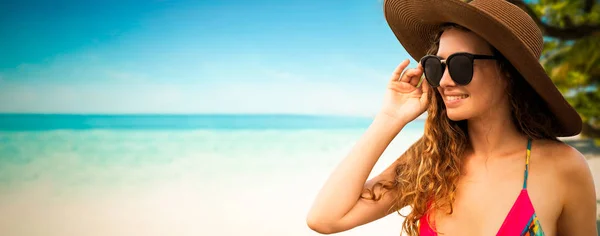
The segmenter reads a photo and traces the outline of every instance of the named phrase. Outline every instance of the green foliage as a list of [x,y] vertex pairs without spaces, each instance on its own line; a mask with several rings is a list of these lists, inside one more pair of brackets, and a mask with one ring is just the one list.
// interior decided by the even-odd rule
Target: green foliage
[[564,41],[552,40],[545,42],[545,45],[541,62],[544,66],[546,70],[555,83],[563,93],[573,90],[577,91],[588,89],[592,86],[597,87],[600,81],[600,36],[590,36],[578,40]]
[[540,0],[527,4],[536,16],[545,25],[540,25],[543,32],[548,32],[543,27],[554,27],[565,32],[573,32],[568,29],[575,29],[586,32],[585,36],[570,40],[553,37],[546,37],[541,62],[555,84],[582,117],[584,121],[596,128],[600,128],[600,93],[598,88],[600,84],[600,33],[592,27],[586,28],[581,28],[582,25],[592,26],[600,24],[600,3],[596,1],[572,0]]
[[543,22],[549,25],[561,27],[561,28],[593,22],[600,22],[600,4],[592,4],[592,8],[586,11],[586,1],[582,0],[539,0],[539,1],[528,3],[537,16],[541,16]]

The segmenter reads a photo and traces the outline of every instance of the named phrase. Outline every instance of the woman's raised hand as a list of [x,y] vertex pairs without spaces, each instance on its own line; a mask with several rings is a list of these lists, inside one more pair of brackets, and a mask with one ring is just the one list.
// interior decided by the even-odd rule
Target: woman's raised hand
[[423,69],[420,63],[417,68],[409,69],[404,72],[410,61],[407,59],[402,62],[399,65],[392,74],[387,87],[381,112],[383,114],[407,123],[413,120],[425,112],[429,104],[428,97],[428,93],[432,89],[426,81],[421,82],[420,86],[418,87],[421,77],[423,73]]

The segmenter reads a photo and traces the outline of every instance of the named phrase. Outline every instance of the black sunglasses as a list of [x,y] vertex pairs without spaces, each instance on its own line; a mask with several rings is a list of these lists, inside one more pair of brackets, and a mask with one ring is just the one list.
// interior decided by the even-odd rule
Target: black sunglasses
[[439,57],[434,55],[425,55],[420,61],[423,68],[425,76],[429,84],[433,87],[438,87],[445,71],[446,64],[448,68],[452,80],[456,83],[463,86],[468,84],[471,82],[473,75],[473,61],[476,59],[498,59],[494,56],[488,55],[478,55],[462,52],[460,53],[455,53],[451,55],[445,60],[443,60]]

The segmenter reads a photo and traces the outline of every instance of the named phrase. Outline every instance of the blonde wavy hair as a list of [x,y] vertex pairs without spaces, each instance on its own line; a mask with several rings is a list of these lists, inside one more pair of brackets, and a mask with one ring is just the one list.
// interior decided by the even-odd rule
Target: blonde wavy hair
[[[418,228],[419,219],[429,212],[432,213],[438,210],[445,210],[447,214],[452,214],[457,184],[463,169],[462,160],[466,149],[470,147],[469,137],[466,120],[458,121],[452,121],[447,116],[443,100],[437,89],[428,94],[430,103],[427,110],[428,116],[425,123],[423,136],[409,147],[399,158],[395,170],[395,178],[391,181],[380,181],[369,189],[365,189],[360,198],[377,201],[385,194],[394,194],[394,203],[391,209],[397,209],[397,213],[406,218],[401,229],[411,236],[419,235]],[[502,71],[507,79],[507,91],[511,106],[511,119],[520,132],[533,139],[548,139],[558,141],[556,137],[556,130],[552,127],[559,127],[556,119],[549,110],[546,104],[504,56],[491,46],[494,55],[500,58],[498,62]],[[444,30],[453,28],[469,32],[467,28],[454,24],[446,24],[441,27],[439,32],[432,40],[432,45],[427,53],[435,55],[438,49],[440,37]],[[400,214],[400,209],[406,206],[412,207],[412,211],[407,215]]]

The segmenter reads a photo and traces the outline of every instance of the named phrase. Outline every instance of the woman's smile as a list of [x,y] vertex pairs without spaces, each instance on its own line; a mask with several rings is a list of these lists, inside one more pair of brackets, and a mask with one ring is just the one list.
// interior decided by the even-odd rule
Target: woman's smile
[[447,107],[449,108],[456,107],[463,101],[468,98],[469,98],[469,95],[467,94],[464,94],[460,95],[448,95],[444,96],[444,101]]

